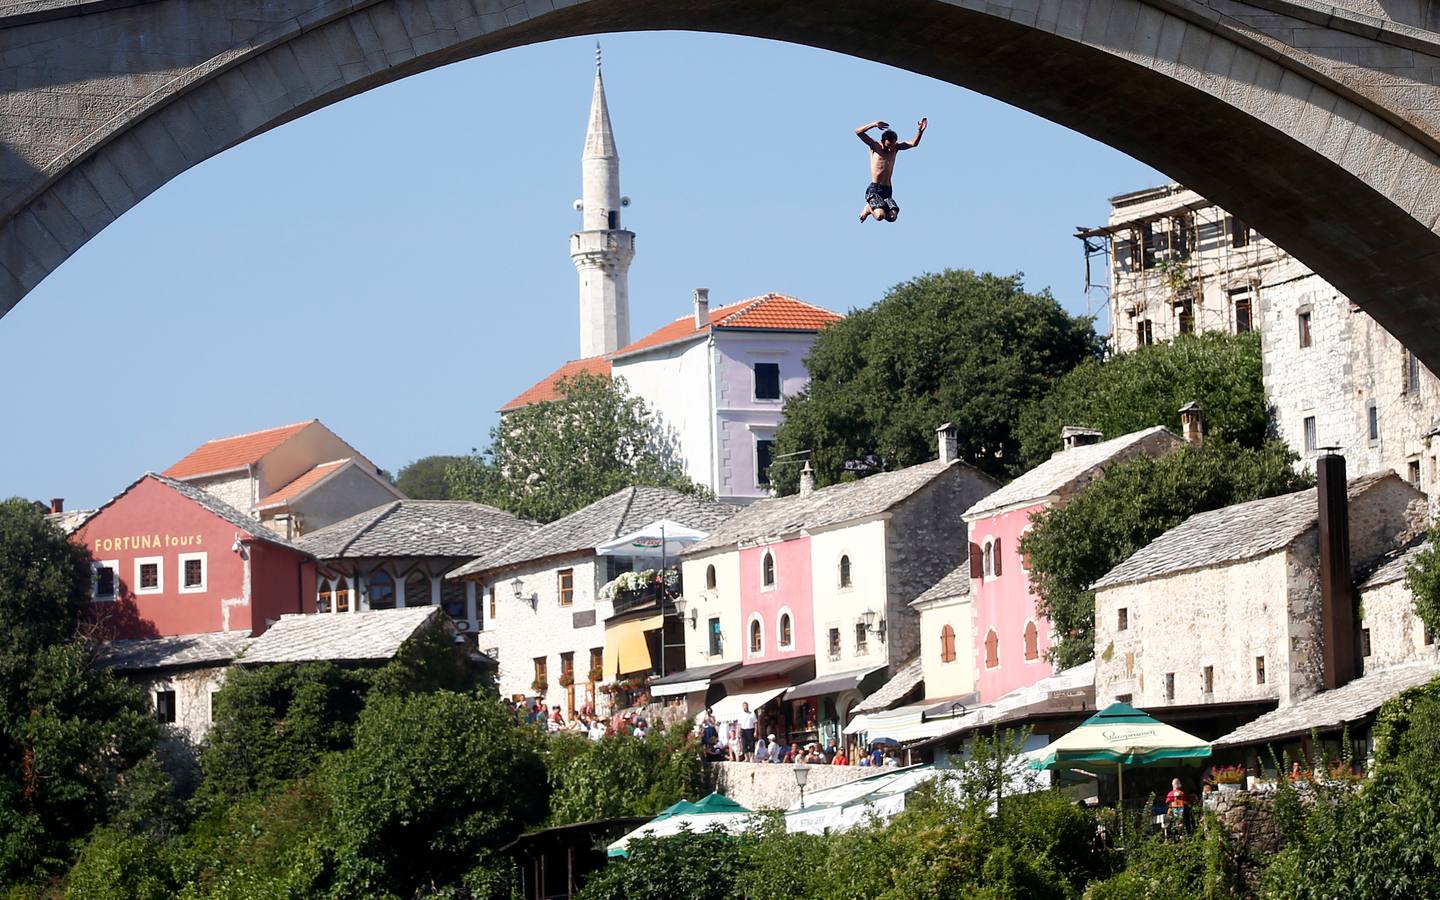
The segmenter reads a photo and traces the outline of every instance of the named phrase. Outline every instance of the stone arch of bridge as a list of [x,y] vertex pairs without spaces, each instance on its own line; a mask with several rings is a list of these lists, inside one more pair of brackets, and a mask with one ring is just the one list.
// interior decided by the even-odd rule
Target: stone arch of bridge
[[609,31],[680,30],[722,32],[806,44],[907,69],[984,93],[1117,147],[1203,193],[1279,243],[1357,302],[1436,370],[1440,368],[1440,108],[1440,39],[1421,22],[1399,22],[1298,0],[1088,0],[888,0],[883,18],[863,0],[327,0],[0,0],[0,188],[0,314],[7,311],[87,240],[168,180],[228,147],[351,95],[440,65],[534,42]]

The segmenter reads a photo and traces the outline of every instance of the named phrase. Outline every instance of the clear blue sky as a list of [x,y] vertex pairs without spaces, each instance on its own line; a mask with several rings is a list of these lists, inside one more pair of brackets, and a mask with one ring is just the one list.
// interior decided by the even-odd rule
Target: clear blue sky
[[[513,50],[415,76],[312,114],[226,152],[173,180],[84,247],[0,321],[0,365],[8,436],[0,445],[0,496],[65,497],[70,508],[101,503],[146,470],[161,470],[206,439],[317,417],[391,472],[418,457],[484,446],[498,406],[578,352],[576,276],[567,254],[593,70],[593,39],[574,39]],[[839,311],[870,304],[900,280],[949,267],[1024,273],[1028,287],[1049,287],[1069,309],[1084,312],[1083,262],[1072,228],[1105,220],[1108,196],[1164,181],[1159,173],[1106,146],[973,92],[907,72],[813,49],[746,38],[680,33],[603,36],[606,83],[638,250],[631,272],[631,321],[636,337],[689,310],[691,288],[709,286],[713,305],[775,289]],[[869,173],[854,127],[884,117],[906,138],[922,114],[932,123],[922,148],[901,158],[894,185],[904,212],[899,224],[856,223]]]

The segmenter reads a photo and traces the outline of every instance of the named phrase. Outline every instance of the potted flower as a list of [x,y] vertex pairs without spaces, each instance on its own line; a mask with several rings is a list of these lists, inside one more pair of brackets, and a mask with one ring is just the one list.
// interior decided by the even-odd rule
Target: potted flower
[[566,689],[574,685],[574,677],[572,672],[568,671],[563,671],[559,678],[559,684]]
[[532,681],[531,688],[538,693],[543,694],[548,690],[548,680],[544,678],[537,678]]
[[603,680],[603,667],[599,665],[591,667],[589,674],[589,681],[592,683],[597,683]]
[[1246,778],[1246,771],[1244,765],[1235,765],[1231,766],[1220,766],[1212,769],[1212,778],[1222,792],[1237,792],[1241,790]]

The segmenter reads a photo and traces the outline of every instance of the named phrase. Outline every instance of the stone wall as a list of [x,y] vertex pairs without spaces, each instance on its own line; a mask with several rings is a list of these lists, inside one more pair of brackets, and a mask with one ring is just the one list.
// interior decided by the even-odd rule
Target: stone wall
[[1267,862],[1282,846],[1274,814],[1274,794],[1240,791],[1211,793],[1205,800],[1205,809],[1215,814],[1231,843],[1231,858],[1247,888],[1254,890]]
[[203,490],[239,511],[249,515],[255,501],[252,481],[248,474],[243,472],[238,474],[233,473],[217,477],[189,481],[192,485]]
[[[708,789],[722,794],[752,810],[785,809],[799,802],[800,794],[795,781],[794,765],[738,762],[705,763],[705,776]],[[875,774],[874,770],[855,766],[834,766],[814,765],[809,767],[806,790],[807,795],[817,790],[847,783],[869,774]]]

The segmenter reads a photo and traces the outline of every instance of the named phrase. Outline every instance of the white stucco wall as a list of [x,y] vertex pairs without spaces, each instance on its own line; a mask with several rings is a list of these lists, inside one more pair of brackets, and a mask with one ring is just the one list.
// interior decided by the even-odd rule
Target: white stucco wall
[[[973,606],[968,596],[928,601],[920,610],[921,654],[925,683],[925,695],[927,699],[951,697],[975,691],[976,676],[973,629]],[[941,636],[944,625],[949,625],[955,632],[955,658],[949,662],[943,662]]]
[[[740,576],[740,555],[736,549],[685,559],[682,563],[682,575],[686,600],[696,612],[696,626],[692,629],[688,623],[690,612],[686,612],[685,640],[687,668],[706,666],[741,661],[744,645],[741,621]],[[721,619],[721,655],[709,655],[709,620],[715,616]],[[706,568],[712,565],[716,568],[716,589],[706,589]]]
[[692,480],[715,489],[712,448],[714,420],[710,367],[709,338],[701,338],[682,345],[654,350],[639,355],[616,359],[612,365],[612,376],[624,378],[631,393],[644,399],[657,414],[661,427],[674,436],[684,457],[687,473]]
[[[873,609],[879,618],[885,618],[887,591],[887,564],[884,520],[875,520],[850,526],[811,533],[810,541],[814,622],[814,639],[817,677],[887,664],[886,647],[873,633],[867,636],[866,653],[857,654],[855,628],[866,609]],[[841,587],[839,581],[839,559],[848,554],[851,565],[851,587]],[[828,655],[829,628],[839,628],[841,654],[833,659]]]
[[298,517],[299,527],[297,536],[310,533],[351,516],[397,499],[396,493],[388,489],[374,478],[356,467],[348,467],[317,486],[289,507],[292,515]]

